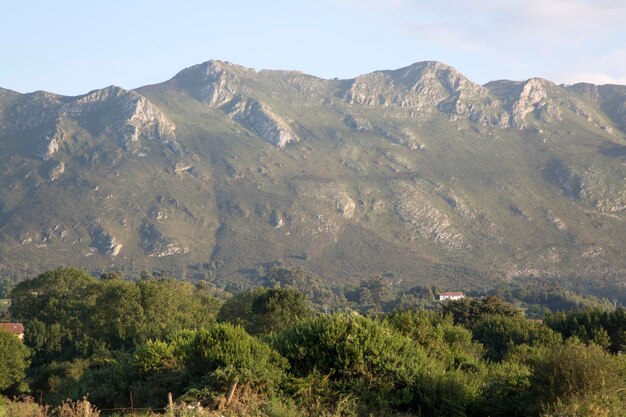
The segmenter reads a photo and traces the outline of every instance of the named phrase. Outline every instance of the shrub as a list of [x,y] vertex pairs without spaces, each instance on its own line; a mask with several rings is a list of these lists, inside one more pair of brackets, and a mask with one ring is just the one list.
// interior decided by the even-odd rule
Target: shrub
[[502,360],[513,347],[525,344],[532,346],[553,346],[562,344],[562,339],[560,335],[545,325],[528,320],[521,316],[508,317],[504,316],[486,316],[475,324],[472,329],[472,333],[475,339],[481,343],[487,348],[486,357],[491,360],[497,361]]
[[398,407],[408,407],[414,400],[416,391],[430,383],[432,375],[443,372],[441,364],[428,358],[424,350],[410,339],[385,324],[361,316],[355,313],[342,313],[322,316],[300,324],[278,336],[274,342],[276,347],[289,361],[296,376],[305,377],[314,371],[327,375],[335,390],[341,393],[356,395],[364,402],[375,408]]
[[[149,390],[152,385],[145,382],[152,380],[162,380],[164,375],[177,380],[179,389],[198,400],[208,400],[223,393],[228,397],[236,396],[243,389],[253,389],[263,391],[270,391],[284,380],[287,366],[286,360],[267,344],[246,333],[243,328],[227,324],[216,324],[208,328],[178,332],[167,341],[150,341],[137,351],[134,358],[134,366],[140,371],[141,379],[136,386],[141,386],[144,391]],[[166,391],[157,393],[154,398],[165,398]],[[175,391],[170,384],[169,389]]]
[[626,385],[626,362],[623,357],[610,355],[599,346],[592,344],[588,346],[574,339],[570,339],[566,343],[547,350],[545,355],[538,357],[534,362],[534,375],[532,381],[536,409],[549,408],[553,407],[559,402],[566,404],[579,403],[583,404],[595,401],[600,401],[611,404],[612,409],[623,412],[626,408],[626,393],[624,389]]

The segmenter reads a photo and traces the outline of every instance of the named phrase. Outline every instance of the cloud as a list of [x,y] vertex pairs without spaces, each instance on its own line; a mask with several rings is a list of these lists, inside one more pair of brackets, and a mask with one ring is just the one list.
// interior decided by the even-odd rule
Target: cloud
[[611,49],[580,65],[580,69],[576,69],[572,71],[562,71],[554,74],[554,79],[567,84],[573,84],[579,82],[587,82],[599,85],[606,84],[615,84],[626,85],[626,76],[625,72],[626,64],[626,48]]
[[624,22],[626,18],[626,2],[620,0],[444,0],[337,0],[344,7],[360,13],[369,13],[379,19],[387,19],[390,23],[411,28],[416,34],[435,36],[440,34],[440,30],[433,30],[433,25],[446,28],[448,39],[471,39],[471,43],[490,41],[512,37],[516,39],[550,42],[559,41],[567,43],[582,39],[594,39],[616,32],[624,32]]
[[578,83],[583,82],[599,85],[611,84],[626,85],[626,77],[614,77],[610,75],[604,73],[584,72],[576,72],[563,76],[559,81],[565,84],[574,84]]
[[346,10],[367,19],[368,23],[375,24],[383,30],[396,33],[397,38],[431,45],[447,52],[441,56],[474,55],[475,67],[495,66],[513,76],[555,76],[564,81],[576,76],[584,76],[591,80],[623,81],[626,73],[626,53],[621,49],[626,38],[626,1],[621,0],[343,0],[333,0]]

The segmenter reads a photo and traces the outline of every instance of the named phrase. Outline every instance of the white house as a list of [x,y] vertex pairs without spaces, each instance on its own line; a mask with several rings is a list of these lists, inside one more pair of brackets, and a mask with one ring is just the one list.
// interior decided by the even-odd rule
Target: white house
[[456,300],[460,299],[465,298],[465,294],[462,292],[441,292],[443,293],[439,293],[439,301],[450,300]]

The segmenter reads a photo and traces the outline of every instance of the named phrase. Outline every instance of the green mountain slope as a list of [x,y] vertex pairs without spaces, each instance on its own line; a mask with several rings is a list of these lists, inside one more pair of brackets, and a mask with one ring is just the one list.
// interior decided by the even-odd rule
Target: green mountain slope
[[80,265],[91,270],[119,269],[135,272],[158,269],[186,277],[216,277],[223,282],[248,282],[260,263],[278,261],[314,270],[332,283],[346,283],[382,273],[400,286],[445,282],[449,286],[490,286],[493,282],[528,276],[598,277],[623,284],[626,267],[626,86],[558,85],[545,80],[495,81],[480,87],[451,67],[435,62],[421,62],[399,70],[375,72],[349,80],[325,80],[290,71],[256,71],[225,62],[211,61],[181,71],[172,80],[131,91],[111,87],[72,98],[41,92],[22,94],[0,89],[0,251],[1,275],[20,276],[62,264]]

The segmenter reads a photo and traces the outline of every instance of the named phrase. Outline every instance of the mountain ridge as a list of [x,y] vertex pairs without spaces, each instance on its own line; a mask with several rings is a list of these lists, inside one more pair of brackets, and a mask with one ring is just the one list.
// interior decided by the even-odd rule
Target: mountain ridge
[[352,282],[365,274],[386,274],[398,285],[449,281],[459,286],[475,286],[527,276],[597,276],[623,283],[626,209],[626,132],[626,86],[564,85],[537,78],[521,81],[500,80],[478,85],[450,66],[429,60],[395,70],[377,71],[345,80],[323,79],[295,71],[255,70],[215,59],[184,69],[167,81],[130,90],[112,86],[71,97],[42,92],[22,94],[0,89],[0,164],[3,194],[0,198],[0,274],[17,277],[60,263],[100,270],[116,268],[136,273],[143,269],[162,269],[179,276],[250,285],[257,265],[276,261],[312,269],[330,281]]

